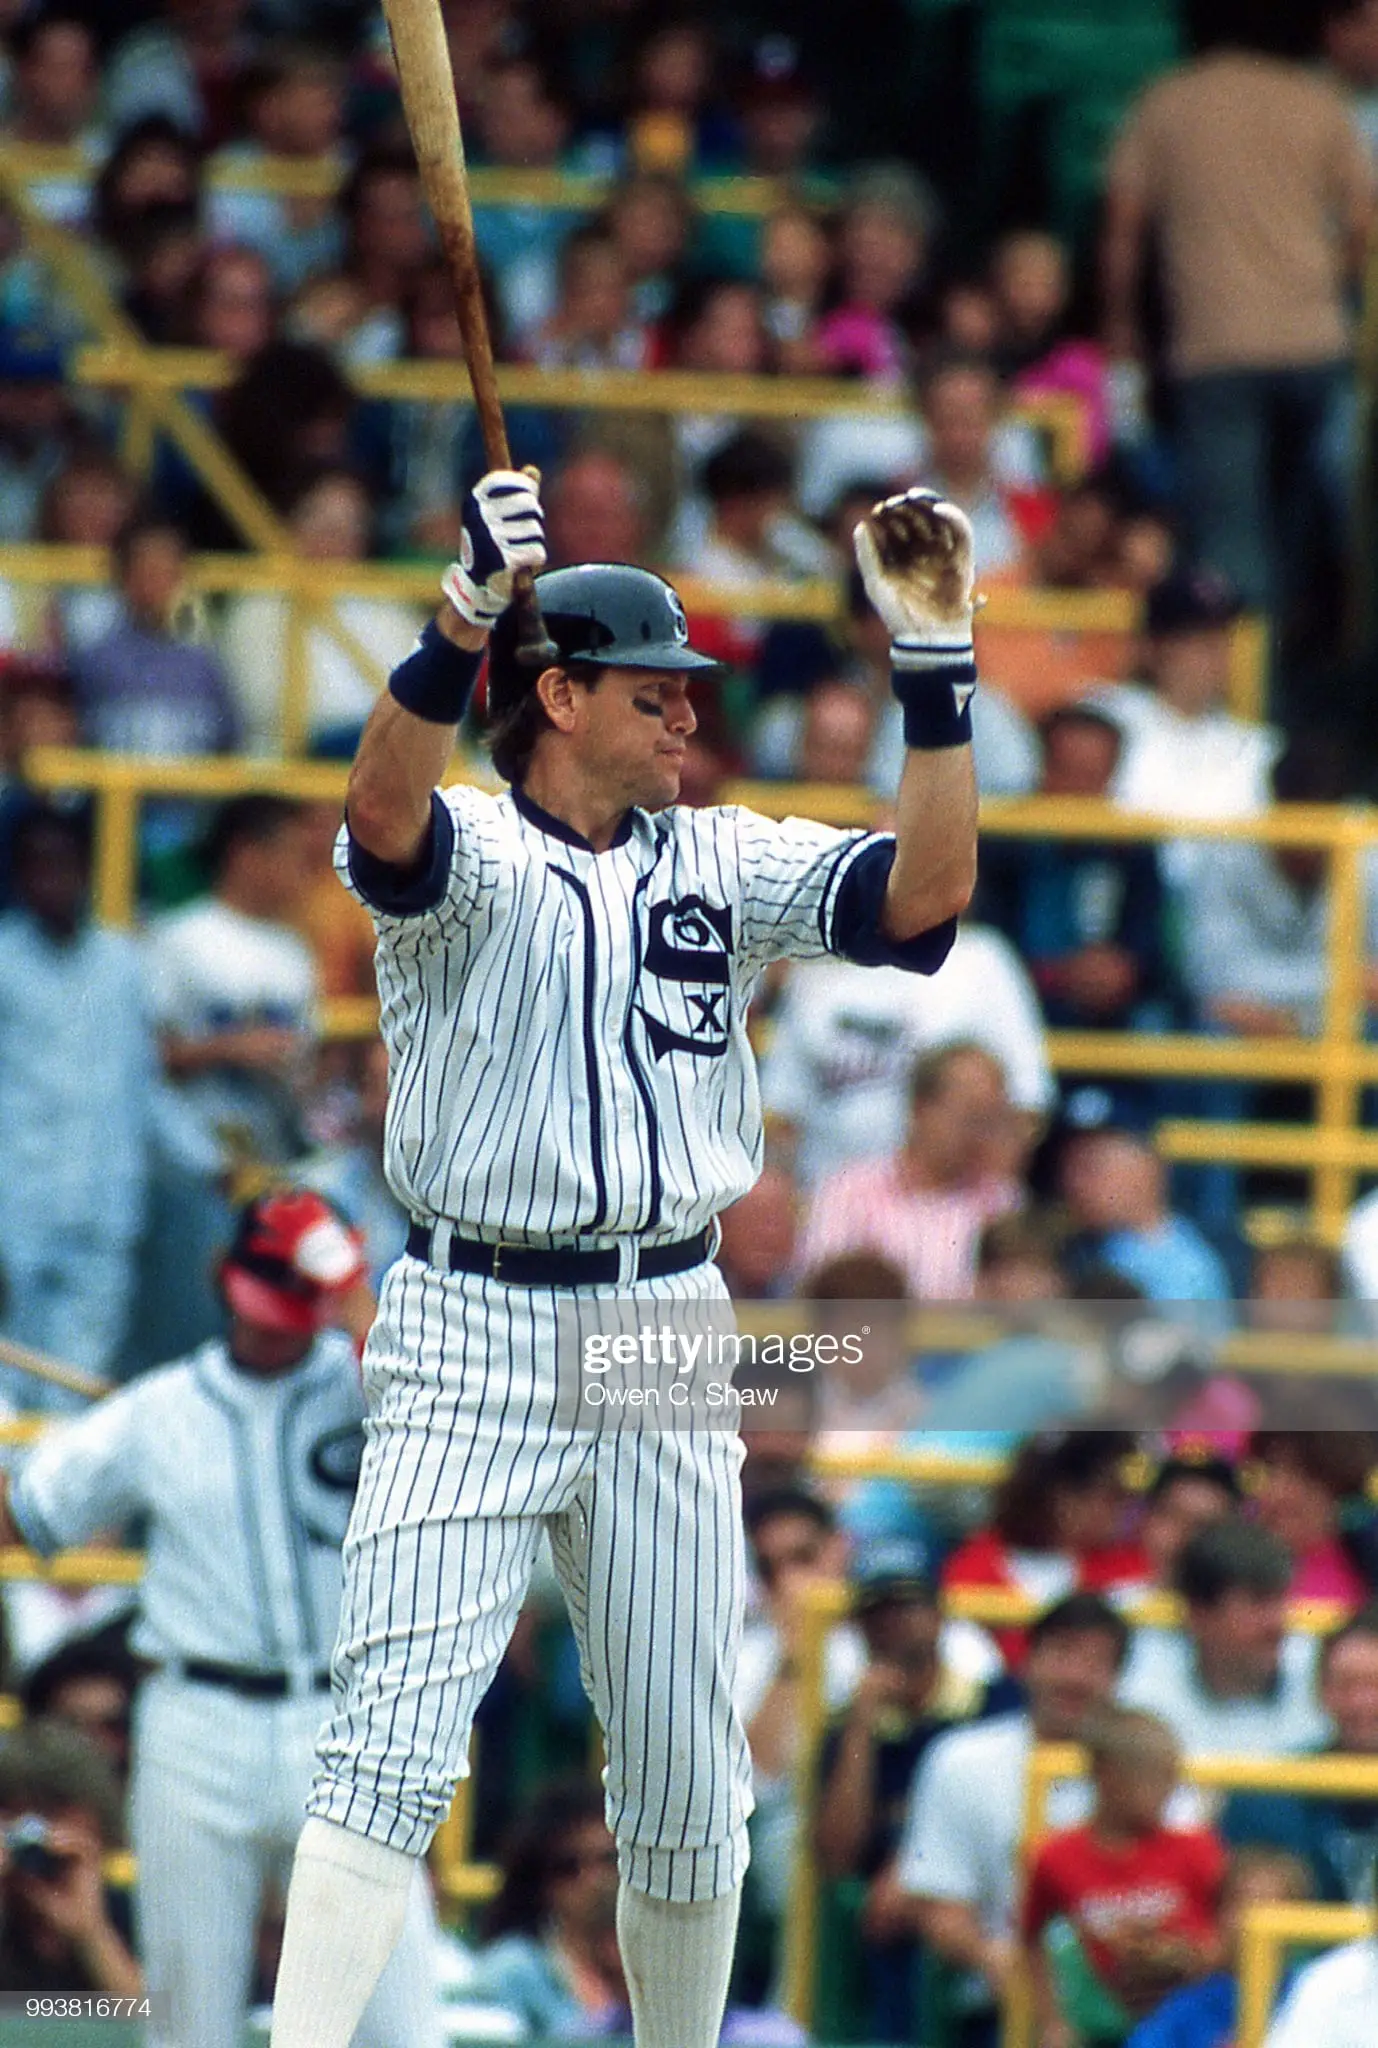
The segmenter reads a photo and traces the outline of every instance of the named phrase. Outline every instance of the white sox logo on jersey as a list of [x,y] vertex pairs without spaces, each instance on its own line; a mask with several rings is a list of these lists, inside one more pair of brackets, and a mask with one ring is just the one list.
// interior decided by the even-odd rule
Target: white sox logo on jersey
[[696,894],[648,906],[648,932],[643,967],[662,984],[661,995],[668,1007],[677,984],[679,992],[682,1029],[638,1004],[653,1056],[658,1060],[677,1051],[698,1057],[722,1058],[729,1047],[730,1003],[730,961],[733,951],[732,913]]

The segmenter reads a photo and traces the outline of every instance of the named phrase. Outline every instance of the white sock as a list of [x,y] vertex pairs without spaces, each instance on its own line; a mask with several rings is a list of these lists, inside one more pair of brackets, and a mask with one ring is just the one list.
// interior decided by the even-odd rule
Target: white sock
[[711,1901],[691,1905],[661,1901],[628,1887],[624,1882],[618,1891],[617,1933],[632,2009],[636,2048],[717,2048],[731,1975],[742,1887]]
[[402,1931],[417,1859],[313,1816],[306,1820],[296,1849],[288,1895],[285,1929],[273,2009],[271,2048],[349,2048],[368,2001]]

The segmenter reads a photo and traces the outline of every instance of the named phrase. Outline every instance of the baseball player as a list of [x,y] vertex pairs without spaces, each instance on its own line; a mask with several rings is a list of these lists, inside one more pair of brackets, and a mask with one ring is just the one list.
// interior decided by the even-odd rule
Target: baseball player
[[[465,499],[463,556],[444,575],[444,604],[372,713],[352,769],[339,865],[375,917],[382,1025],[391,1060],[386,1174],[413,1219],[406,1254],[387,1273],[364,1361],[371,1420],[348,1540],[336,1693],[294,1867],[274,2018],[274,2048],[343,2048],[401,1925],[414,1871],[463,1771],[471,1719],[510,1638],[544,1527],[568,1601],[587,1685],[606,1737],[606,1810],[619,1850],[618,1928],[639,2048],[709,2048],[719,2037],[746,1855],[751,1763],[732,1700],[743,1586],[738,1435],[709,1425],[655,1430],[583,1426],[558,1400],[560,1334],[580,1305],[612,1298],[658,1324],[676,1303],[727,1299],[712,1256],[715,1214],[750,1188],[762,1165],[761,1111],[745,1016],[755,978],[772,959],[827,954],[935,971],[974,883],[976,796],[970,751],[971,531],[959,510],[920,490],[885,501],[857,530],[862,571],[895,636],[894,675],[909,742],[893,837],[768,821],[743,809],[677,807],[696,674],[713,665],[691,647],[679,597],[655,574],[623,565],[577,565],[536,579],[556,659],[534,676],[518,660],[512,572],[544,563],[542,509],[527,476],[495,471]],[[493,758],[510,791],[438,790],[487,642]]]
[[[40,1442],[9,1491],[0,1540],[26,1542],[43,1555],[139,1517],[146,1522],[146,1565],[132,1645],[154,1668],[140,1690],[135,1717],[131,1820],[138,1865],[137,1918],[157,2048],[239,2048],[265,1879],[285,1876],[308,1788],[340,1603],[340,1549],[358,1469],[363,1401],[355,1349],[340,1332],[325,1329],[363,1273],[360,1242],[319,1195],[295,1191],[270,1195],[247,1207],[218,1272],[228,1336],[134,1382]],[[404,1902],[407,1927],[355,2039],[374,2048],[410,2048],[438,2041],[430,1895],[420,1868]]]

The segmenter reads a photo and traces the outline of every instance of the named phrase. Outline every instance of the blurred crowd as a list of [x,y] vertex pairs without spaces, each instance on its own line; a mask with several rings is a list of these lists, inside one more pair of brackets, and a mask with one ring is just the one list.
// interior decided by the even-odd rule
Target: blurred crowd
[[[1338,1250],[1290,1222],[1261,1249],[1245,1240],[1245,1202],[1297,1188],[1164,1159],[1152,1138],[1164,1116],[1306,1117],[1295,1088],[1052,1075],[1049,1029],[1286,1038],[1318,1032],[1326,1003],[1327,863],[1310,847],[1039,838],[993,828],[953,955],[934,981],[828,959],[769,976],[755,1009],[769,1147],[759,1186],[722,1220],[721,1268],[741,1302],[795,1302],[838,1331],[867,1303],[870,1341],[852,1371],[785,1388],[766,1428],[748,1425],[747,1528],[755,1568],[739,1698],[758,1777],[751,1892],[726,2038],[787,2046],[781,1932],[802,1827],[825,1874],[822,2040],[944,2039],[983,2048],[1021,1947],[1034,1959],[1044,2047],[1212,2048],[1232,2036],[1238,1914],[1252,1900],[1372,1898],[1378,1821],[1364,1802],[1183,1792],[1183,1757],[1378,1751],[1378,1539],[1364,1486],[1378,1450],[1351,1385],[1315,1382],[1304,1404],[1218,1362],[1231,1331],[1287,1339],[1370,1334],[1378,1284],[1378,1193],[1357,1202]],[[512,407],[514,459],[542,466],[552,561],[639,561],[734,592],[734,615],[692,617],[725,669],[698,702],[685,800],[707,803],[737,775],[893,796],[903,748],[881,625],[849,567],[851,525],[875,497],[922,478],[968,511],[985,592],[1121,593],[1142,609],[1136,634],[978,623],[977,755],[983,788],[1214,821],[1372,793],[1371,650],[1357,508],[1364,463],[1353,346],[1378,151],[1378,4],[1304,6],[885,0],[866,39],[819,5],[664,8],[629,0],[463,0],[443,9],[472,165],[573,175],[587,202],[479,197],[476,226],[499,360],[558,371],[689,371],[723,379],[724,401],[692,414]],[[81,793],[32,787],[25,757],[45,743],[172,757],[282,751],[290,608],[267,589],[207,598],[192,559],[245,541],[169,439],[140,476],[122,459],[124,401],[66,375],[85,330],[12,209],[0,206],[0,540],[110,549],[108,584],[0,583],[0,1334],[117,1379],[186,1353],[222,1327],[212,1265],[244,1196],[284,1176],[320,1190],[363,1232],[375,1285],[408,1228],[382,1174],[383,1048],[325,1034],[323,1004],[373,994],[371,926],[332,873],[339,807],[247,793],[215,808],[162,796],[140,812],[136,932],[92,919],[93,808]],[[78,239],[102,290],[149,345],[215,351],[228,366],[187,395],[309,562],[445,561],[482,451],[469,405],[365,395],[376,365],[459,359],[459,328],[406,141],[378,9],[338,0],[172,0],[135,9],[0,1],[0,146],[31,166],[39,214]],[[626,2030],[611,1854],[568,1622],[541,1585],[481,1717],[475,1849],[503,1866],[480,1946],[448,1952],[453,1998],[518,2032],[580,2038]],[[0,1815],[56,1825],[61,1870],[7,1869],[0,1983],[137,1984],[127,1900],[100,1887],[100,1848],[117,1840],[133,1687],[123,1590],[7,1589],[9,1675],[27,1720],[0,1744]],[[342,760],[423,613],[362,593],[304,632],[309,751]],[[1016,1901],[1017,1778],[1032,1741],[1087,1736],[1095,1780],[1051,1789],[1053,1836]],[[1009,1461],[995,1489],[828,1478],[829,1450],[925,1446]],[[827,1727],[806,1812],[794,1766],[812,1734],[807,1635],[820,1587],[850,1588],[822,1655]],[[846,412],[756,417],[746,377],[847,381]],[[995,1320],[980,1346],[915,1341],[914,1312],[970,1304]],[[962,1588],[1024,1595],[1033,1627],[982,1628],[943,1609]],[[1264,701],[1246,718],[1230,690],[1243,618],[1262,619]],[[833,626],[770,622],[780,581],[840,592]],[[1181,1907],[1149,1936],[1104,1904],[1136,1885],[1169,1889]],[[1042,422],[1048,400],[1074,408],[1085,461],[1070,476]],[[1126,1624],[1138,1596],[1170,1588],[1185,1602],[1182,1632]],[[1378,887],[1365,889],[1362,997],[1378,1009]],[[1296,1601],[1335,1603],[1331,1634],[1295,1633]],[[10,1373],[11,1408],[73,1405]]]

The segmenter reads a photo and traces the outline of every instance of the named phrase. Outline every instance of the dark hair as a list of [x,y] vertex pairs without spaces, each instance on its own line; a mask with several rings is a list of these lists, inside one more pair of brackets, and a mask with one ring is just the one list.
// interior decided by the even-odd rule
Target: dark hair
[[524,42],[520,47],[500,50],[484,67],[486,79],[490,81],[503,73],[522,72],[529,74],[536,82],[538,96],[568,121],[573,120],[576,108],[574,95],[566,82],[563,68],[552,59],[552,54]]
[[1350,1615],[1321,1639],[1317,1662],[1318,1675],[1323,1677],[1336,1650],[1350,1639],[1362,1637],[1378,1641],[1378,1599],[1373,1599]]
[[880,1254],[858,1251],[834,1257],[812,1270],[802,1282],[799,1291],[802,1298],[815,1301],[908,1300],[912,1297],[902,1269]]
[[1363,1430],[1327,1428],[1299,1429],[1273,1426],[1254,1431],[1249,1442],[1249,1458],[1297,1472],[1324,1489],[1337,1502],[1362,1494],[1369,1474],[1378,1458],[1378,1446],[1372,1433]]
[[95,442],[84,442],[74,448],[61,468],[51,476],[44,488],[40,504],[37,538],[48,543],[54,541],[57,533],[57,509],[65,491],[76,481],[94,476],[132,488],[132,479],[117,455]]
[[1156,1504],[1175,1484],[1193,1481],[1199,1481],[1219,1487],[1237,1504],[1242,1500],[1242,1490],[1236,1469],[1227,1459],[1219,1456],[1204,1456],[1198,1459],[1185,1456],[1173,1456],[1162,1461],[1145,1492],[1145,1501],[1150,1505]]
[[352,235],[367,188],[374,179],[385,177],[403,177],[413,182],[419,181],[419,172],[413,151],[408,145],[384,143],[364,149],[340,190],[337,206]]
[[1279,1539],[1263,1528],[1234,1516],[1197,1532],[1188,1540],[1177,1558],[1172,1575],[1172,1587],[1189,1606],[1213,1608],[1236,1590],[1264,1597],[1278,1597],[1287,1591],[1293,1575],[1293,1559]]
[[602,1790],[593,1780],[568,1776],[546,1784],[512,1828],[500,1860],[502,1875],[500,1887],[483,1915],[483,1935],[487,1941],[509,1934],[539,1935],[545,1927],[551,1861],[557,1857],[563,1841],[574,1831],[604,1817],[605,1804]]
[[96,36],[90,21],[79,8],[56,5],[25,12],[10,30],[7,41],[11,57],[16,65],[26,63],[39,39],[51,30],[63,28],[77,30],[86,37],[94,54],[96,46]]
[[601,247],[611,250],[621,259],[621,254],[611,230],[597,221],[590,221],[573,230],[561,245],[557,261],[558,280],[562,290],[566,287],[575,261],[585,251]]
[[1273,765],[1270,779],[1273,796],[1277,801],[1322,804],[1342,802],[1356,793],[1356,750],[1353,742],[1334,730],[1318,729],[1294,733]]
[[789,456],[772,436],[753,429],[745,429],[733,436],[706,460],[701,469],[702,487],[710,502],[717,504],[729,499],[789,491],[793,477],[793,466]]
[[124,1687],[131,1696],[139,1680],[139,1665],[122,1637],[110,1630],[95,1635],[70,1638],[29,1673],[19,1691],[26,1720],[34,1720],[50,1712],[54,1698],[68,1683],[89,1678],[111,1679]]
[[[518,785],[525,776],[541,733],[554,729],[531,679],[500,711],[493,712],[493,644],[490,639],[488,661],[490,720],[487,745],[496,772],[511,785]],[[590,691],[595,690],[604,672],[605,664],[571,660],[560,664],[568,676]],[[519,679],[504,675],[505,688],[497,692],[500,698],[508,695]]]
[[124,577],[141,541],[156,533],[173,535],[185,552],[189,549],[188,538],[177,520],[152,501],[145,499],[136,505],[119,528],[111,548],[112,564],[118,576]]
[[179,155],[185,164],[191,195],[199,200],[202,172],[202,152],[196,140],[166,114],[154,113],[141,118],[122,131],[95,179],[92,201],[92,225],[99,240],[118,245],[142,207],[132,213],[120,196],[120,186],[129,162],[153,146]]
[[356,395],[331,355],[323,347],[274,339],[247,361],[235,383],[221,395],[217,408],[218,425],[229,448],[276,509],[281,509],[282,493],[294,467],[301,429],[329,420],[348,422],[355,409]]
[[28,843],[43,833],[58,833],[68,841],[83,864],[89,864],[92,854],[92,826],[89,806],[71,809],[47,800],[34,800],[25,804],[12,826],[10,837],[10,861],[12,867],[17,867],[26,854]]
[[927,409],[935,386],[951,375],[962,374],[976,375],[989,383],[998,396],[1003,392],[1004,384],[998,368],[989,358],[971,351],[946,348],[935,350],[926,357],[915,379],[915,396],[921,409]]
[[1073,702],[1055,708],[1039,724],[1039,736],[1045,750],[1053,739],[1063,730],[1076,727],[1090,727],[1110,738],[1114,745],[1117,758],[1123,747],[1123,731],[1117,722],[1105,712],[1093,705]]
[[748,291],[760,302],[761,289],[755,280],[727,272],[700,272],[687,277],[679,286],[665,318],[665,324],[678,350],[687,335],[705,316],[716,298],[726,291]]
[[13,1811],[33,1806],[41,1811],[76,1806],[91,1814],[107,1847],[119,1843],[121,1832],[121,1799],[115,1776],[105,1756],[90,1738],[57,1718],[34,1720],[7,1734],[0,1743],[0,1807]]
[[1055,1539],[1053,1512],[1057,1491],[1085,1492],[1118,1469],[1136,1446],[1132,1433],[1082,1430],[1031,1439],[1021,1445],[995,1496],[992,1526],[1006,1543],[1036,1551],[1051,1548]]
[[302,807],[297,801],[270,794],[249,794],[228,800],[218,811],[204,842],[204,862],[212,883],[219,880],[233,853],[243,844],[263,844],[302,815]]
[[1062,1636],[1096,1633],[1106,1636],[1114,1644],[1114,1658],[1117,1669],[1123,1665],[1131,1639],[1131,1629],[1123,1616],[1099,1593],[1077,1592],[1066,1596],[1041,1612],[1030,1625],[1027,1637],[1028,1649],[1031,1654],[1045,1643]]
[[831,1535],[837,1527],[836,1516],[831,1504],[816,1494],[801,1486],[773,1488],[756,1496],[744,1508],[744,1525],[747,1535],[754,1540],[763,1525],[771,1521],[788,1517],[795,1517],[809,1521],[820,1534]]

